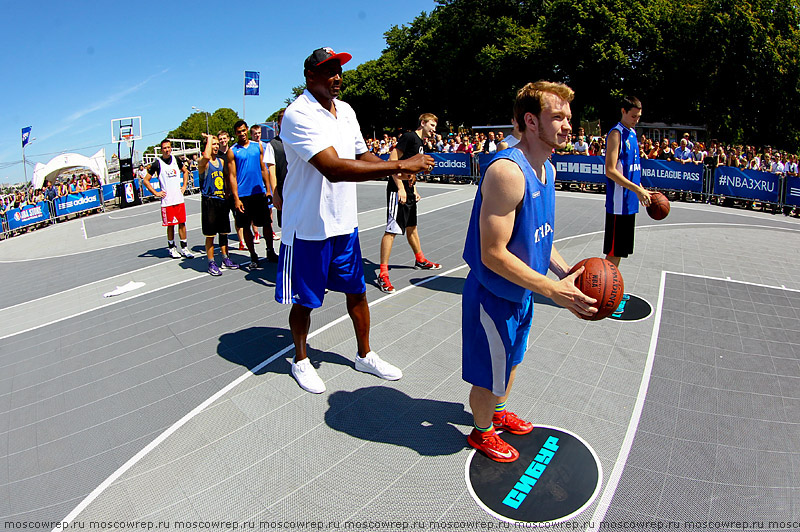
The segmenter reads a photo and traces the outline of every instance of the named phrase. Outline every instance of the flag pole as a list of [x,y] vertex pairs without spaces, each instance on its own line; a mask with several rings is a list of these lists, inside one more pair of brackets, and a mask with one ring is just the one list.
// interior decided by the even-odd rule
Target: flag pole
[[[246,123],[246,110],[245,106],[246,94],[246,81],[245,82],[245,86],[243,92],[243,114],[242,121],[243,119]],[[246,80],[246,70],[244,73],[245,79]]]
[[23,144],[22,149],[22,155],[23,165],[25,180],[26,184],[28,183],[27,176],[26,160],[25,155],[25,147]]

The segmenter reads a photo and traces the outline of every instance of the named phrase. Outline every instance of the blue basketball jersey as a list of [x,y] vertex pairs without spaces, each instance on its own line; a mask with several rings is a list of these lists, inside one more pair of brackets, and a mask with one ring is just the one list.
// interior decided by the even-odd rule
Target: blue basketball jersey
[[238,197],[244,197],[259,194],[265,194],[266,192],[260,166],[261,162],[261,152],[259,144],[251,141],[246,148],[237,143],[232,146],[236,168],[237,179]]
[[221,199],[225,199],[225,189],[224,166],[222,159],[216,158],[216,165],[209,159],[204,173],[200,175],[201,191],[203,196]]
[[[611,130],[620,132],[620,145],[618,154],[617,169],[622,175],[635,184],[641,185],[641,167],[638,142],[635,130],[626,128],[620,122]],[[607,176],[606,211],[611,214],[625,215],[639,213],[639,201],[637,195],[632,191],[616,183]]]
[[[545,163],[545,183],[541,182],[533,169],[521,151],[515,148],[509,148],[496,154],[490,165],[500,159],[508,159],[516,163],[522,171],[525,178],[525,192],[521,207],[516,216],[510,241],[507,246],[508,250],[540,274],[546,275],[549,267],[554,234],[555,192],[555,169],[548,159]],[[481,260],[480,241],[480,213],[482,202],[481,186],[483,178],[479,184],[469,223],[463,256],[477,280],[493,294],[511,301],[521,303],[531,296],[532,292],[502,277],[485,266]]]

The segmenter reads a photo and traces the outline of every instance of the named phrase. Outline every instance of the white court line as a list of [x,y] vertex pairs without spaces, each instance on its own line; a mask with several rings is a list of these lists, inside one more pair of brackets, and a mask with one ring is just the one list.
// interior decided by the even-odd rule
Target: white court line
[[[33,258],[9,260],[0,260],[0,264],[10,264],[52,259],[80,255],[91,252],[101,251],[131,244],[143,242],[151,240],[163,238],[163,235],[158,235],[135,240],[130,240],[92,249],[50,256]],[[429,197],[432,198],[441,196],[462,190],[463,189],[456,189]],[[364,214],[380,210],[385,210],[385,206],[380,208],[359,212],[358,215]],[[385,223],[380,225],[371,227],[365,229],[359,228],[361,232],[378,228],[385,225]],[[155,225],[161,225],[160,221],[139,226],[140,228]],[[426,214],[449,207],[445,206],[440,208],[429,211],[419,213],[419,215]],[[148,215],[153,215],[153,210],[146,213],[137,214],[133,216]],[[116,231],[111,233],[107,233],[101,236],[107,237],[121,231]],[[186,216],[200,216],[200,212]],[[448,205],[453,206],[462,203],[464,201]],[[201,201],[197,198],[186,198],[197,201]],[[133,208],[143,207],[145,205],[141,205]],[[467,201],[472,201],[472,198]]]
[[[69,524],[114,482],[171,435],[193,418],[199,414],[218,399],[275,360],[293,349],[295,345],[289,345],[271,356],[254,368],[248,371],[200,404],[171,426],[114,472],[87,496],[61,521],[62,525],[53,529],[54,532],[63,530],[63,523]],[[395,296],[436,279],[456,272],[468,267],[467,263],[432,277],[424,279],[369,303],[370,307]],[[340,323],[350,317],[346,314],[308,334],[309,339]],[[589,235],[593,235],[601,232],[597,232],[560,238],[554,241],[556,243]]]
[[85,224],[85,218],[83,218],[81,224],[82,222],[82,230],[83,236],[85,240],[88,240]]
[[[114,472],[87,496],[60,522],[68,525],[115,481],[181,427],[225,394],[262,369],[276,359],[295,347],[291,345],[276,353],[223,388],[196,407],[171,426]],[[657,308],[649,353],[637,401],[622,448],[612,471],[611,476],[593,517],[593,522],[598,523],[597,517],[604,517],[622,474],[639,421],[649,381],[661,317],[665,277],[666,272],[662,272],[662,276]],[[467,263],[404,288],[370,303],[370,307],[406,291],[441,277],[467,268]],[[698,224],[681,223],[677,224],[662,224],[644,227],[654,227],[694,225],[715,225],[743,227],[760,227],[747,224],[715,223],[704,223]],[[308,339],[349,318],[347,314],[308,334]],[[603,230],[556,239],[554,243],[603,233]],[[769,229],[787,229],[773,226],[762,226]],[[53,529],[54,532],[63,530],[62,526]],[[435,209],[427,212],[434,212],[441,209]]]
[[152,209],[154,210],[149,210],[145,212],[134,214],[127,215],[123,216],[118,216],[108,215],[108,218],[114,220],[126,219],[141,216],[152,216],[156,209]]
[[637,398],[623,443],[603,494],[590,521],[590,527],[585,530],[598,531],[609,508],[627,462],[638,427],[646,395],[649,385],[658,337],[662,312],[666,278],[667,274],[750,285],[767,288],[796,292],[800,292],[800,290],[787,288],[744,281],[734,280],[729,277],[725,279],[704,275],[686,273],[682,272],[662,271],[657,308],[648,355]]
[[[61,531],[65,528],[103,492],[115,481],[137,463],[162,442],[193,418],[199,414],[218,399],[258,372],[276,359],[293,349],[295,345],[291,344],[271,356],[224,387],[192,410],[171,426],[114,472],[94,490],[64,518],[59,523],[53,531]],[[369,303],[370,307],[418,286],[425,284],[438,278],[456,272],[468,266],[464,264],[460,266],[437,275],[420,281]],[[308,340],[347,319],[350,315],[346,314],[308,334]]]
[[108,303],[97,306],[63,317],[59,318],[43,323],[39,323],[27,329],[14,332],[0,337],[0,340],[28,332],[57,323],[73,318],[113,305],[169,288],[191,281],[205,277],[208,274],[199,274],[199,275],[156,288],[142,293],[138,293],[124,298],[112,298],[113,300]]
[[590,522],[590,527],[585,530],[598,531],[603,520],[613,498],[629,456],[633,441],[636,434],[650,380],[661,321],[665,286],[666,272],[662,270],[657,307],[647,360],[643,373],[636,401],[622,445],[608,481]]

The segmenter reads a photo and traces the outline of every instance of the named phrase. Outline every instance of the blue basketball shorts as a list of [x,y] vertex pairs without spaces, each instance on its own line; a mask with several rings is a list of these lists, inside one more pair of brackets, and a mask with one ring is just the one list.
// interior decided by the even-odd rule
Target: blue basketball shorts
[[283,304],[298,304],[310,308],[317,308],[322,305],[326,288],[330,290],[350,294],[360,294],[366,292],[360,244],[357,227],[351,234],[331,237],[320,241],[303,240],[295,237],[291,246],[281,243],[276,283],[275,300]]
[[505,394],[512,368],[522,362],[526,351],[533,314],[533,297],[528,297],[524,303],[513,302],[495,295],[483,286],[470,271],[465,282],[462,297],[462,379],[474,385],[488,389],[497,397],[501,397]]

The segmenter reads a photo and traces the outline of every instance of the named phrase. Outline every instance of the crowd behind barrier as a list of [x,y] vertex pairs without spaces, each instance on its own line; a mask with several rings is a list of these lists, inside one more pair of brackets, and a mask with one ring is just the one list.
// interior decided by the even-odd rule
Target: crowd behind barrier
[[[800,175],[797,155],[769,147],[733,146],[711,141],[708,148],[701,142],[691,139],[687,133],[678,141],[648,139],[642,135],[639,147],[642,167],[642,186],[671,193],[673,198],[712,202],[728,206],[738,203],[747,208],[759,207],[794,215],[800,214]],[[88,174],[73,175],[56,183],[46,182],[43,189],[7,190],[0,193],[0,218],[3,238],[66,220],[72,215],[79,216],[105,211],[107,203],[119,203],[121,184],[115,183],[101,185],[95,176]],[[435,158],[436,164],[426,180],[477,183],[497,150],[506,139],[501,131],[484,133],[439,134],[424,141],[424,150]],[[606,180],[604,166],[605,145],[603,137],[587,138],[581,127],[564,149],[553,154],[552,160],[557,169],[557,187],[588,191],[603,192]],[[368,150],[387,161],[397,144],[397,137],[384,134],[382,138],[365,138]],[[187,194],[197,193],[199,185],[198,173],[189,160],[191,171]],[[143,201],[150,201],[154,198],[138,176],[133,180]],[[151,179],[151,184],[158,191],[158,179]]]
[[[38,229],[67,220],[72,216],[77,217],[85,216],[106,211],[108,204],[119,204],[121,183],[112,183],[101,185],[97,179],[87,178],[85,187],[79,179],[72,178],[55,185],[47,181],[42,189],[19,190],[0,193],[0,218],[3,239],[20,233]],[[150,201],[156,198],[143,186],[141,178],[134,178],[134,185],[138,190],[143,201]],[[190,172],[190,182],[187,188],[187,194],[199,193],[199,177],[196,169]],[[161,189],[157,179],[153,178],[150,182],[156,190]]]

